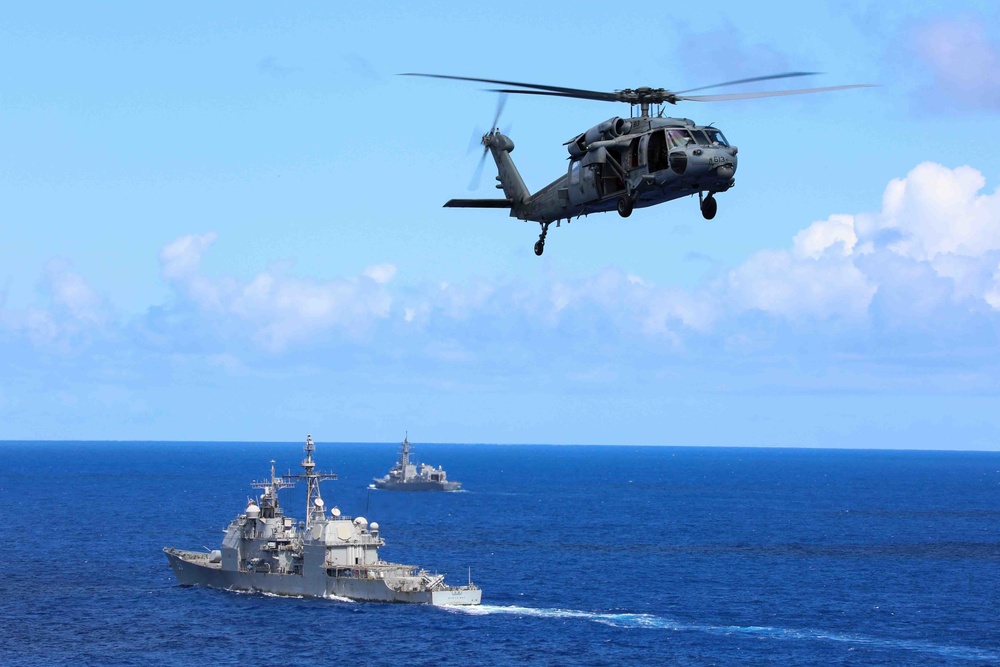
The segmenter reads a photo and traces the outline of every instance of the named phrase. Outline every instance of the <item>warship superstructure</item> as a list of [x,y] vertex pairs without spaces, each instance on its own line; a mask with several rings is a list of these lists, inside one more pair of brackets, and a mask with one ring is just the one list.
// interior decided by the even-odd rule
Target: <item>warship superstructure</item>
[[[316,471],[313,459],[315,444],[309,435],[306,440],[302,474],[276,476],[272,460],[270,480],[252,482],[252,487],[263,491],[257,499],[250,499],[245,511],[232,521],[226,530],[221,549],[203,552],[164,548],[169,563],[181,585],[199,585],[231,590],[265,592],[274,594],[349,598],[353,600],[454,605],[479,605],[482,591],[470,582],[464,586],[450,586],[444,583],[444,575],[431,574],[415,566],[382,561],[377,550],[384,545],[378,523],[342,515],[336,506],[328,512],[320,493],[320,481],[337,479],[334,473]],[[293,486],[298,480],[306,483],[306,515],[304,523],[284,515],[278,500],[278,490]]]
[[447,480],[447,474],[440,466],[436,468],[425,463],[417,465],[410,460],[411,447],[407,434],[401,445],[400,458],[387,475],[373,480],[374,486],[378,489],[412,491],[455,491],[461,489],[461,483]]

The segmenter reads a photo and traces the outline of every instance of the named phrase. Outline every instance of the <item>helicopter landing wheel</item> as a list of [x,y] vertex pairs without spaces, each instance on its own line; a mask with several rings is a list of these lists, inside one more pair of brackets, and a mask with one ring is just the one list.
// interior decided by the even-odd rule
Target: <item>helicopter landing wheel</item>
[[633,200],[629,197],[623,196],[617,201],[617,211],[621,217],[626,218],[630,216],[632,212],[634,204]]
[[704,219],[711,220],[715,217],[718,207],[717,201],[711,193],[701,202],[701,211]]
[[534,251],[537,256],[542,256],[544,249],[545,242],[550,222],[541,222],[541,232],[538,240],[534,246]]

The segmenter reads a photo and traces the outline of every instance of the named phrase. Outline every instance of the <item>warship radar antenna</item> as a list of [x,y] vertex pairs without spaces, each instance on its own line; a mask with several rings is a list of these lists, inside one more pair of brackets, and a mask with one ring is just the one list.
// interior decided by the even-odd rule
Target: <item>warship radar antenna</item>
[[256,481],[251,482],[251,487],[257,489],[262,489],[264,492],[259,499],[265,518],[272,518],[280,513],[280,508],[278,500],[278,490],[286,488],[290,488],[295,485],[295,481],[276,476],[275,471],[275,461],[271,460],[271,471],[270,480]]
[[310,433],[303,448],[307,455],[302,462],[303,474],[297,475],[286,474],[283,478],[294,484],[295,480],[303,479],[307,482],[306,511],[306,522],[305,527],[307,531],[314,519],[321,519],[325,517],[323,501],[321,497],[319,482],[338,479],[334,472],[316,472],[312,455],[315,450],[315,445]]

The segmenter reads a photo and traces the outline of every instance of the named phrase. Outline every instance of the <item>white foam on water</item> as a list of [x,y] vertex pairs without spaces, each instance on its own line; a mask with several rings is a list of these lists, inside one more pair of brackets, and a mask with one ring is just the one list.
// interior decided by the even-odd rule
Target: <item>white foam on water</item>
[[968,660],[1000,663],[1000,652],[991,650],[965,646],[950,646],[915,640],[881,638],[811,629],[803,629],[762,626],[719,626],[687,623],[652,614],[591,612],[554,608],[538,608],[515,606],[480,605],[446,608],[451,611],[473,615],[491,615],[500,614],[525,617],[562,619],[573,618],[599,623],[613,627],[699,632],[721,635],[746,635],[785,641],[827,641],[880,650],[904,650]]
[[503,614],[544,618],[576,618],[614,625],[621,623],[623,627],[629,626],[642,627],[651,627],[657,621],[657,617],[647,614],[586,612],[577,610],[536,608],[516,606],[475,605],[448,607],[454,610],[473,615],[480,615]]
[[281,598],[296,599],[305,599],[306,596],[302,595],[295,595],[281,594],[265,591],[251,591],[254,593],[267,597]]

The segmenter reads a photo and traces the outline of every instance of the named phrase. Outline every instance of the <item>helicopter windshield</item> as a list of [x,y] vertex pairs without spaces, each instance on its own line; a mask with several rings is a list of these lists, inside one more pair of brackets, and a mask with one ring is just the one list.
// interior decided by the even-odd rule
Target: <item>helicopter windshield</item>
[[691,133],[694,137],[697,144],[705,146],[706,145],[710,145],[711,143],[703,130],[693,130]]
[[705,132],[710,143],[716,143],[725,147],[729,147],[729,144],[720,130],[712,128],[706,128]]

